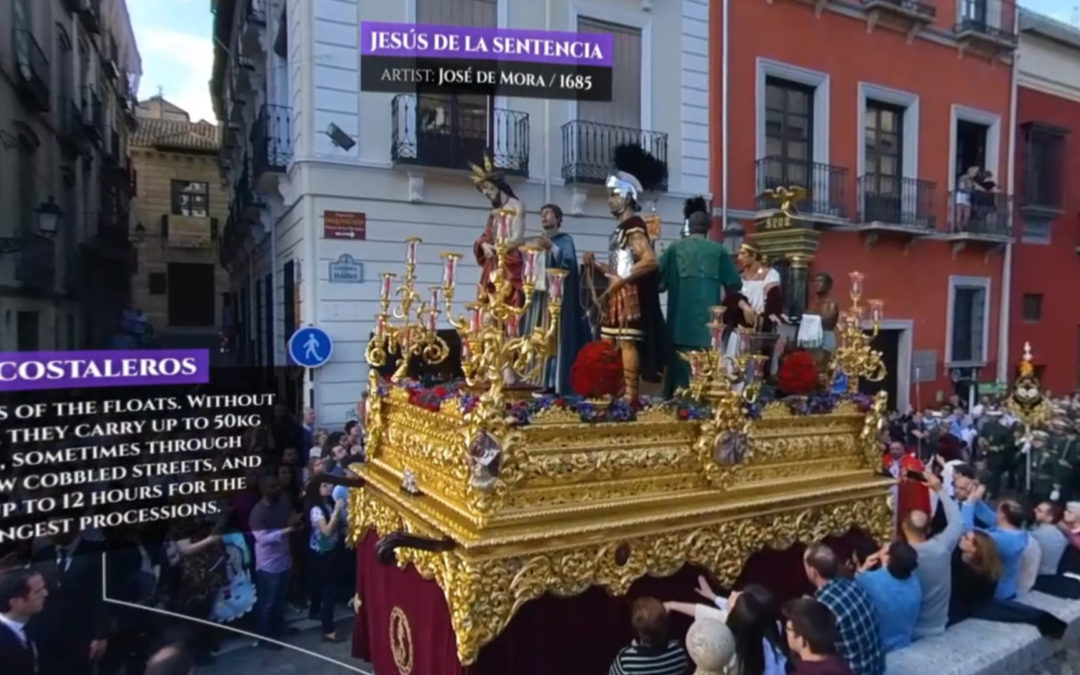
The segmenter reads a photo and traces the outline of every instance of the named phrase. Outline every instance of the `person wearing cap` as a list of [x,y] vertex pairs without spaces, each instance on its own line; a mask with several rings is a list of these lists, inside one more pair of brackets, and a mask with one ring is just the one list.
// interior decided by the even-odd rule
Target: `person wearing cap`
[[711,344],[709,323],[711,319],[710,308],[725,302],[747,305],[745,297],[741,295],[742,280],[727,250],[720,244],[707,238],[711,222],[708,212],[699,208],[706,201],[700,197],[686,202],[685,210],[688,235],[667,247],[660,256],[660,290],[668,294],[666,325],[668,353],[663,393],[665,398],[671,398],[677,390],[689,385],[690,373],[688,364],[679,356],[680,352],[709,348]]
[[664,367],[664,320],[659,297],[659,262],[649,237],[647,223],[638,215],[646,192],[663,184],[667,177],[667,165],[636,145],[620,145],[615,151],[616,171],[607,177],[608,205],[616,224],[609,240],[609,260],[607,264],[598,262],[593,254],[586,253],[584,263],[606,275],[609,283],[600,300],[603,307],[601,338],[618,346],[622,359],[624,382],[624,397],[637,405],[640,379],[658,383]]

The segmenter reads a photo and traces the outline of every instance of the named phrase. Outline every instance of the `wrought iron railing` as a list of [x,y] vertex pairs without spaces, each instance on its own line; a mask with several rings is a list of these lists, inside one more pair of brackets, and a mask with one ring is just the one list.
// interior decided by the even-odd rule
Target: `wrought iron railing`
[[1012,195],[982,191],[954,191],[949,193],[948,232],[957,233],[998,236],[1012,236],[1013,200]]
[[959,18],[953,30],[959,35],[977,34],[1005,42],[1014,43],[1019,39],[1016,23],[1016,3],[1012,0],[959,0],[958,5]]
[[17,29],[14,34],[14,53],[18,80],[32,97],[37,108],[41,110],[48,110],[50,104],[51,68],[48,57],[30,30],[26,29]]
[[[615,150],[619,146],[625,144],[637,144],[660,160],[666,163],[668,158],[668,133],[659,132],[579,120],[565,123],[561,128],[563,153],[562,178],[568,183],[603,183],[611,169]],[[667,190],[666,181],[658,189]]]
[[275,173],[284,172],[293,154],[291,119],[291,109],[285,106],[263,105],[253,127],[251,138],[253,146],[253,169],[256,177],[266,173]]
[[105,110],[103,101],[96,90],[91,86],[84,86],[82,100],[84,127],[95,136],[95,141],[101,141],[105,139]]
[[234,202],[239,213],[257,211],[267,207],[266,197],[256,189],[247,168],[245,168],[234,188]]
[[870,6],[874,7],[887,6],[905,14],[913,14],[924,18],[928,21],[932,21],[936,16],[937,9],[934,0],[862,0],[862,5],[866,7]]
[[803,203],[796,205],[799,210],[819,215],[825,215],[841,218],[847,218],[847,204],[845,196],[845,188],[848,178],[847,168],[827,164],[798,160],[777,156],[770,156],[756,161],[757,205],[759,209],[775,206],[763,193],[767,190],[783,187],[801,186],[809,192]]
[[399,94],[393,98],[391,115],[393,131],[391,153],[394,163],[453,169],[467,169],[469,162],[479,162],[486,149],[492,153],[495,164],[510,175],[528,176],[529,154],[529,114],[461,100],[453,95]]
[[936,221],[934,211],[934,194],[937,186],[930,181],[888,175],[868,174],[857,178],[858,202],[860,211],[859,221],[863,223],[878,223],[930,230],[936,229]]
[[52,291],[55,283],[56,259],[56,242],[51,239],[36,236],[28,239],[24,247],[18,252],[15,267],[15,278],[25,289],[40,291]]
[[265,25],[267,16],[267,0],[248,0],[247,9],[247,19],[251,22],[260,25]]
[[101,29],[101,0],[83,0],[79,14],[86,29],[93,34],[99,33]]

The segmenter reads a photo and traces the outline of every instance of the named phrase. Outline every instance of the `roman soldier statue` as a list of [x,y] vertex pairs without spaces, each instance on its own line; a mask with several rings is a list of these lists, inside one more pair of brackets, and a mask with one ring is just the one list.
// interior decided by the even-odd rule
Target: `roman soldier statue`
[[479,294],[494,292],[491,276],[498,266],[496,243],[502,226],[506,229],[503,233],[508,251],[507,258],[507,271],[516,294],[513,300],[518,305],[521,301],[522,272],[523,262],[519,248],[525,241],[525,208],[505,179],[504,173],[495,166],[490,152],[484,152],[483,167],[472,165],[472,179],[478,190],[488,198],[492,206],[483,233],[474,243],[474,255],[482,270],[478,290]]
[[638,402],[639,378],[654,382],[659,381],[663,366],[664,344],[664,324],[659,297],[659,262],[649,238],[646,222],[636,214],[640,211],[644,192],[661,184],[668,174],[666,165],[636,145],[623,145],[615,150],[615,171],[607,178],[608,204],[616,223],[609,242],[609,261],[605,264],[596,261],[594,256],[587,253],[585,263],[598,269],[608,277],[609,285],[602,298],[604,312],[601,327],[601,337],[618,345],[622,356],[626,397],[633,403]]

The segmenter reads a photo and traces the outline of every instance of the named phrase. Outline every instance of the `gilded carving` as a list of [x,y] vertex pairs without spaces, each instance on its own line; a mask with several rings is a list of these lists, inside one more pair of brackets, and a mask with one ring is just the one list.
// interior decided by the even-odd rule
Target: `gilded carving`
[[[473,556],[467,548],[444,553],[432,553],[402,548],[397,551],[399,567],[412,564],[423,577],[435,580],[443,590],[457,637],[458,655],[463,664],[473,663],[481,647],[499,635],[522,605],[548,592],[561,596],[574,596],[595,585],[615,594],[625,594],[635,580],[647,575],[669,576],[688,563],[710,570],[723,584],[733,583],[749,556],[764,548],[783,550],[798,542],[817,541],[829,535],[845,533],[855,523],[861,524],[875,536],[888,537],[893,520],[884,494],[879,494],[818,505],[776,509],[759,515],[723,519],[682,528],[640,527],[637,534],[623,537],[605,537],[602,542],[585,543],[580,540],[567,547],[535,554],[520,554],[520,549],[508,548],[501,553]],[[380,535],[397,529],[392,508],[376,505],[379,499],[364,499],[364,516],[377,518],[371,525]],[[360,537],[367,526],[356,523],[352,535]],[[630,553],[620,565],[620,551]],[[413,532],[414,526],[406,521],[405,529]]]
[[395,606],[391,613],[389,623],[389,642],[393,658],[400,675],[410,675],[413,669],[414,661],[413,643],[410,624],[404,611],[399,607]]

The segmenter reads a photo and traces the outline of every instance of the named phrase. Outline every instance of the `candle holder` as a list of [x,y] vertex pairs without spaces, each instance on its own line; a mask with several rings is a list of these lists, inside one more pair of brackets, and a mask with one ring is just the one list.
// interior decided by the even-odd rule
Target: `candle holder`
[[537,280],[537,257],[542,251],[533,247],[521,247],[523,274],[522,285],[523,299],[521,303],[516,302],[516,292],[508,268],[508,257],[511,251],[507,241],[509,232],[500,211],[495,245],[497,265],[490,278],[490,290],[481,291],[479,299],[464,306],[466,314],[456,315],[453,310],[456,283],[458,254],[444,252],[444,283],[442,289],[447,320],[462,338],[462,369],[468,387],[482,392],[479,403],[483,416],[503,410],[505,403],[505,388],[508,373],[527,381],[540,375],[546,357],[554,355],[552,345],[557,334],[566,271],[557,269],[547,271],[547,309],[550,316],[547,327],[537,326],[528,331],[521,325],[530,307]]
[[[441,312],[440,303],[441,287],[432,287],[429,300],[425,303],[416,287],[416,264],[418,247],[422,239],[410,236],[406,241],[406,270],[401,284],[395,289],[394,284],[397,274],[383,273],[380,283],[380,310],[376,317],[376,325],[374,334],[366,349],[365,358],[372,367],[380,368],[386,365],[391,354],[399,354],[400,359],[391,379],[396,383],[407,376],[409,362],[413,356],[421,356],[428,365],[436,365],[443,362],[449,354],[449,347],[437,333],[438,318]],[[399,297],[398,304],[391,309],[392,300]]]
[[847,379],[848,392],[854,394],[858,392],[860,378],[873,382],[883,381],[887,373],[881,353],[871,347],[872,339],[878,335],[884,314],[884,302],[879,299],[868,300],[870,314],[871,328],[869,336],[863,329],[861,323],[864,312],[864,308],[858,304],[863,294],[863,274],[856,271],[850,273],[850,288],[851,306],[840,314],[837,332],[839,339],[839,346],[833,353],[830,363],[833,382],[839,373],[843,373]]
[[733,357],[726,355],[723,335],[724,327],[720,320],[724,309],[720,307],[711,307],[712,319],[707,325],[711,336],[712,348],[680,352],[679,356],[690,365],[691,375],[689,386],[677,392],[675,396],[685,396],[717,407],[736,396],[739,406],[744,402],[752,403],[756,400],[761,384],[760,369],[766,359],[764,355],[751,353],[744,348],[746,342],[742,333],[737,336],[739,343],[738,353]]

